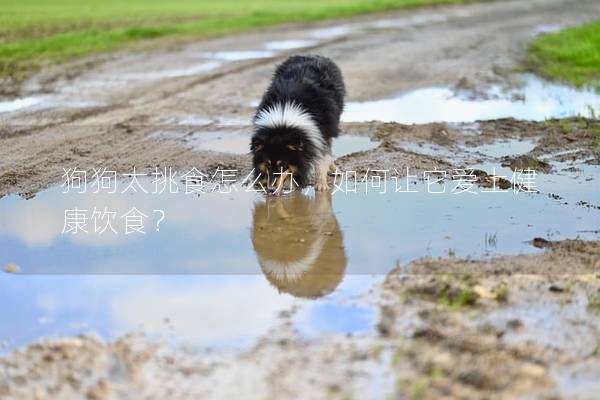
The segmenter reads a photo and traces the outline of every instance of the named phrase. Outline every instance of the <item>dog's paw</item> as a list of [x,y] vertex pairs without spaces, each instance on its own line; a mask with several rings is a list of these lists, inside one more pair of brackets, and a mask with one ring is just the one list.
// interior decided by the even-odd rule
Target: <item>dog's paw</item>
[[314,187],[316,191],[325,191],[329,190],[329,186],[327,182],[318,182],[320,183],[316,183]]

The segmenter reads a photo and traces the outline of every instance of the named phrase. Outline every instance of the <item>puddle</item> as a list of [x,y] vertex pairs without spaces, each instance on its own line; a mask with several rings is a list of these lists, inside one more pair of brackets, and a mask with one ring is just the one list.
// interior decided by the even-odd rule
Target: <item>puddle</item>
[[82,88],[91,89],[96,89],[117,88],[124,83],[130,82],[147,81],[153,81],[172,78],[176,78],[192,76],[213,70],[221,66],[223,63],[216,61],[208,61],[204,62],[195,62],[186,67],[180,68],[170,68],[157,62],[154,66],[152,62],[148,62],[142,66],[125,64],[121,69],[128,69],[119,73],[110,70],[106,71],[90,71],[82,78],[61,88],[61,95],[79,95]]
[[[576,236],[578,231],[598,229],[600,212],[576,206],[565,206],[544,196],[524,193],[451,193],[453,182],[447,182],[446,193],[428,193],[427,182],[417,182],[410,188],[417,193],[395,193],[395,180],[386,181],[387,191],[359,183],[355,192],[336,192],[331,199],[326,194],[285,196],[282,200],[270,199],[267,203],[262,195],[237,186],[222,188],[232,193],[170,194],[152,194],[156,185],[149,179],[138,186],[138,192],[133,194],[129,181],[122,184],[119,190],[129,186],[128,193],[65,193],[59,187],[45,191],[29,201],[16,196],[8,196],[0,200],[0,233],[3,265],[13,263],[19,266],[22,273],[122,273],[267,274],[271,284],[310,267],[327,250],[331,258],[327,275],[332,275],[331,293],[344,273],[386,273],[398,259],[403,262],[427,255],[445,255],[450,247],[460,256],[477,256],[537,251],[525,242],[536,236],[544,237],[561,227],[556,239]],[[145,234],[124,234],[124,219],[113,220],[113,227],[118,232],[62,234],[65,209],[103,210],[107,207],[121,216],[134,207],[147,215]],[[597,168],[581,176],[539,174],[538,190],[555,190],[560,194],[566,190],[559,181],[570,182],[573,194],[577,193],[584,200],[599,202],[600,194],[586,178],[600,173]],[[277,253],[276,242],[289,249],[307,250],[301,262],[294,262],[283,268],[290,260],[273,258],[271,252]],[[497,246],[493,249],[486,248],[483,238],[486,233],[497,233]],[[164,210],[164,220],[160,221],[154,210]],[[343,265],[345,257],[362,263]],[[441,191],[441,186],[431,184],[430,191]],[[372,260],[371,249],[382,253]],[[248,257],[257,258],[257,263],[248,263]],[[337,249],[351,249],[349,255]],[[553,214],[552,222],[543,216]],[[81,257],[87,260],[84,267],[80,262]],[[406,178],[400,178],[398,184],[403,185]],[[177,186],[183,192],[183,182]],[[141,193],[140,187],[151,193]],[[497,221],[509,221],[502,226]],[[592,234],[582,238],[595,238]]]
[[39,103],[44,99],[41,97],[26,97],[22,98],[18,98],[13,100],[7,101],[0,101],[0,113],[11,112],[16,111],[30,107]]
[[[552,171],[548,174],[536,172],[535,185],[542,194],[555,197],[554,201],[561,203],[577,204],[583,202],[588,205],[595,206],[600,206],[600,192],[597,185],[600,180],[600,166],[587,164],[584,160],[576,160],[564,162],[554,162],[549,159],[562,154],[568,154],[580,150],[569,150],[547,155],[539,158],[539,160],[548,162],[552,167]],[[487,156],[492,159],[478,164],[469,165],[470,168],[478,169],[504,177],[509,180],[513,179],[514,171],[507,167],[502,167],[497,160],[505,156],[513,157],[529,153],[537,144],[536,139],[509,139],[507,140],[499,140],[495,142],[474,147],[458,146],[470,156],[474,154]]]
[[[528,153],[536,147],[538,141],[531,139],[508,139],[504,140],[498,140],[494,142],[477,146],[460,145],[446,146],[441,146],[434,143],[426,142],[401,142],[396,145],[406,151],[431,157],[439,160],[443,160],[454,165],[463,165],[489,172],[496,168],[496,172],[502,171],[512,173],[508,168],[502,168],[500,165],[500,159],[505,156],[512,157]],[[480,160],[480,164],[473,164],[473,158]]]
[[176,122],[179,125],[202,126],[209,125],[213,123],[214,121],[208,118],[197,116],[189,116],[183,118]]
[[[194,150],[212,151],[235,154],[249,154],[250,133],[246,134],[241,132],[237,132],[209,131],[190,134],[184,134],[177,132],[161,132],[154,135],[157,138],[168,139],[182,141],[190,148]],[[340,157],[354,152],[371,150],[379,145],[379,141],[374,141],[365,136],[341,135],[333,141],[332,150],[334,157]],[[201,125],[197,122],[204,122],[204,118],[198,121],[192,120],[189,122],[196,122],[189,125]],[[246,130],[251,131],[250,127],[239,129],[243,131]]]
[[423,25],[437,23],[447,21],[450,15],[443,14],[439,14],[431,13],[429,14],[419,14],[406,18],[400,18],[383,20],[379,20],[372,24],[372,27],[382,29],[397,28],[401,28],[415,26],[421,26]]
[[329,40],[337,38],[348,34],[356,30],[349,26],[335,26],[335,27],[319,29],[312,31],[310,35],[313,38],[323,40]]
[[102,276],[49,275],[39,276],[6,276],[0,276],[1,297],[4,302],[15,306],[12,313],[2,313],[0,329],[0,343],[4,342],[5,350],[19,347],[43,337],[70,337],[84,333],[93,333],[108,339],[113,339],[128,333],[142,331],[150,336],[171,341],[176,337],[182,342],[207,348],[245,347],[275,324],[279,313],[291,307],[294,298],[276,293],[261,277],[244,275],[234,276],[198,276],[193,278],[181,276],[132,276],[124,275]]
[[[201,133],[196,133],[186,138],[186,142],[189,147],[195,150],[210,151],[237,154],[249,154],[250,150],[250,134],[236,133],[210,132],[203,132]],[[251,128],[248,128],[249,132]]]
[[113,80],[121,81],[136,80],[153,80],[171,78],[183,77],[196,75],[200,73],[209,71],[218,68],[222,64],[215,61],[213,62],[206,62],[190,66],[185,68],[169,69],[164,69],[156,71],[133,72],[121,74],[107,79],[108,81]]
[[204,57],[225,61],[238,61],[254,59],[265,58],[269,58],[274,56],[276,54],[272,51],[260,50],[253,50],[249,51],[227,51],[208,53],[204,53]]
[[268,42],[264,45],[265,49],[273,51],[284,50],[288,50],[304,48],[313,46],[318,43],[313,40],[283,40],[279,41],[274,41]]
[[468,11],[462,10],[447,10],[444,14],[440,13],[432,12],[387,19],[378,19],[370,21],[344,24],[315,30],[311,31],[309,35],[314,39],[322,40],[333,40],[349,34],[360,34],[374,30],[384,30],[395,29],[399,30],[431,24],[444,22],[450,19],[460,19],[467,18],[472,14]]
[[494,143],[485,144],[472,148],[466,147],[462,147],[465,151],[478,153],[489,157],[498,158],[505,156],[515,156],[529,153],[537,145],[537,141],[532,139],[526,139],[522,140],[518,139],[511,139],[509,140],[501,140],[493,142]]
[[[475,156],[481,157],[482,156],[494,160],[506,156],[515,156],[528,153],[535,148],[537,142],[532,139],[510,139],[506,140],[499,140],[492,143],[485,144],[472,147],[465,145],[460,145],[447,147],[428,142],[400,142],[396,144],[404,150],[438,159],[443,159],[452,164],[461,163],[466,159],[471,160]],[[484,167],[490,169],[496,164],[486,163]]]
[[378,316],[374,309],[367,307],[326,303],[320,303],[315,306],[301,312],[296,318],[296,323],[301,334],[306,337],[313,338],[317,338],[330,334],[341,334],[362,335],[372,333],[377,322]]
[[518,119],[540,121],[550,118],[560,118],[579,115],[590,116],[592,106],[597,116],[600,111],[600,95],[590,90],[580,90],[557,84],[549,83],[529,75],[523,88],[504,91],[498,86],[491,88],[489,92],[490,98],[473,100],[462,94],[457,94],[449,88],[428,88],[420,89],[389,99],[364,102],[348,102],[341,120],[345,122],[362,122],[376,120],[409,124],[415,123],[446,122],[470,122],[510,117]]
[[[587,357],[584,361],[575,365],[553,371],[552,375],[563,398],[580,399],[586,399],[593,398],[590,394],[600,392],[600,382],[597,377],[600,376],[600,368],[594,357]],[[577,340],[575,337],[571,340]]]
[[8,103],[13,103],[3,108],[0,103],[0,113],[16,113],[24,111],[30,112],[50,109],[55,108],[75,109],[99,107],[105,104],[94,100],[88,100],[81,98],[71,98],[65,95],[45,95],[43,96],[18,99]]
[[[492,310],[478,320],[472,320],[473,326],[492,326],[502,333],[502,339],[508,346],[533,343],[546,349],[565,354],[573,361],[564,365],[555,365],[549,369],[563,398],[588,398],[589,393],[597,393],[600,386],[597,378],[600,371],[599,366],[593,354],[598,344],[598,323],[596,319],[590,318],[587,295],[577,291],[570,293],[568,301],[564,296],[543,297],[534,289],[529,292],[521,293],[518,300],[498,309]],[[535,287],[535,277],[531,283]]]
[[544,35],[558,32],[563,29],[564,29],[564,25],[554,24],[542,24],[537,26],[536,26],[533,31],[533,36],[540,36]]
[[[389,190],[383,195],[379,189],[359,183],[357,193],[299,194],[269,199],[238,186],[231,187],[231,193],[175,194],[128,193],[124,194],[64,193],[61,187],[49,189],[26,201],[14,195],[0,199],[0,265],[19,265],[19,274],[0,273],[0,300],[14,310],[1,316],[0,340],[10,349],[42,337],[94,332],[109,339],[133,330],[168,338],[180,338],[203,348],[247,345],[280,321],[279,314],[297,304],[301,307],[293,321],[298,331],[309,336],[324,332],[364,333],[372,331],[377,311],[355,300],[394,266],[425,256],[487,257],[541,251],[526,243],[534,237],[599,239],[600,211],[570,204],[565,205],[546,196],[521,193],[460,194],[427,194],[427,184],[419,181],[410,187],[418,193],[394,193],[394,181],[387,181]],[[89,210],[88,233],[64,234],[65,210]],[[123,216],[134,207],[146,216],[145,233],[125,234]],[[113,232],[93,233],[92,216],[94,209],[115,212]],[[599,192],[588,186],[570,185],[588,191],[595,203],[600,202]],[[151,192],[154,188],[151,179],[140,179],[140,186]],[[164,210],[163,220],[154,210]],[[120,192],[127,182],[119,184]]]
[[340,157],[353,153],[361,151],[366,151],[371,150],[379,146],[380,142],[373,140],[368,137],[364,136],[342,135],[333,141],[332,146],[332,152],[335,158]]
[[[579,162],[574,163],[553,163],[553,173],[549,174],[537,174],[535,180],[538,190],[545,195],[559,195],[554,201],[558,203],[563,203],[567,202],[572,205],[582,202],[596,207],[600,206],[600,193],[598,187],[600,180],[600,166],[590,165]],[[496,175],[512,177],[513,172],[508,168],[495,166]],[[474,168],[479,168],[489,171],[491,167],[490,164],[475,165]],[[578,170],[574,172],[563,171],[569,167],[573,167]]]
[[[587,308],[587,296],[580,294],[576,294],[568,302],[541,300],[533,295],[525,300],[521,299],[521,303],[494,310],[477,323],[482,325],[489,324],[501,331],[506,331],[503,340],[510,344],[534,342],[546,347],[566,351],[582,360],[589,355],[590,349],[594,349],[597,342],[597,332],[596,323],[590,320]],[[515,330],[506,330],[507,326],[514,320],[520,321],[523,328]],[[570,330],[561,329],[570,323],[574,324]],[[573,341],[574,336],[579,340]]]

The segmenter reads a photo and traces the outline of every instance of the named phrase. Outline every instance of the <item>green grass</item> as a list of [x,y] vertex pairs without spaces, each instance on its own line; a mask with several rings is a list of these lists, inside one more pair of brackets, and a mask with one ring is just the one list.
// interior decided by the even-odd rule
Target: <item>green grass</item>
[[459,310],[466,307],[478,306],[479,295],[471,288],[472,284],[469,280],[462,277],[451,275],[439,275],[438,278],[426,284],[412,287],[406,289],[402,296],[405,300],[415,297],[430,301],[437,302],[440,306],[445,307],[451,310]]
[[422,378],[417,379],[415,382],[414,381],[410,387],[410,398],[413,400],[418,400],[424,398],[429,382],[427,378],[422,377]]
[[590,295],[588,298],[588,309],[593,312],[599,314],[600,314],[600,295]]
[[599,357],[600,359],[600,341],[599,341],[594,350],[592,354],[593,357]]
[[350,17],[355,15],[411,7],[464,2],[468,0],[257,0],[127,0],[0,0],[0,78],[10,76],[18,78],[29,71],[46,64],[56,63],[94,53],[117,49],[137,41],[164,37],[199,38],[221,35],[289,22],[306,22],[332,18]]
[[440,299],[440,304],[449,307],[450,309],[457,310],[468,306],[472,306],[477,303],[478,295],[472,290],[468,288],[462,288],[455,293],[445,292]]
[[529,47],[529,63],[535,71],[548,78],[569,82],[579,87],[588,86],[600,91],[600,20],[592,23],[543,36],[533,41]]

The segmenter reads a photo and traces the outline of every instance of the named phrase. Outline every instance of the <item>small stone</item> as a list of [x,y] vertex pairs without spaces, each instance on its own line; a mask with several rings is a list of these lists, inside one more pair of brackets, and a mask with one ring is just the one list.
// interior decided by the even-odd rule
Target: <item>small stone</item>
[[20,269],[16,264],[10,263],[4,267],[4,271],[7,273],[17,273],[21,270]]
[[554,284],[550,286],[549,289],[551,292],[560,293],[564,292],[566,290],[562,287]]
[[534,247],[539,248],[549,248],[553,245],[552,244],[551,242],[547,240],[542,238],[537,237],[533,239],[532,244]]
[[512,319],[508,321],[507,322],[507,327],[508,327],[512,329],[517,329],[523,326],[523,323],[518,319]]
[[521,367],[521,371],[523,374],[535,377],[543,377],[546,373],[546,371],[544,367],[536,364],[531,363],[527,363]]
[[495,298],[495,295],[490,289],[485,287],[481,285],[476,285],[473,287],[473,291],[480,297],[484,299],[491,299]]
[[481,390],[486,388],[495,387],[491,377],[482,371],[475,369],[473,369],[468,371],[461,373],[458,378],[462,382],[469,385]]
[[0,384],[0,396],[8,396],[10,393],[10,388],[8,384],[7,383],[4,383]]

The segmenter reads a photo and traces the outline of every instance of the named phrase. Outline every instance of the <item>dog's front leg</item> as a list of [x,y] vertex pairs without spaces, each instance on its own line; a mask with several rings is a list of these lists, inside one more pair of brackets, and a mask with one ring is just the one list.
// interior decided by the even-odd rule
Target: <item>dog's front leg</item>
[[322,156],[318,163],[316,181],[315,186],[315,190],[322,191],[329,190],[328,179],[328,173],[333,162],[333,157],[329,154],[327,154]]
[[329,172],[333,174],[333,172],[334,174],[337,170],[338,172],[337,167],[334,161],[333,157],[331,157],[331,162],[329,166]]

